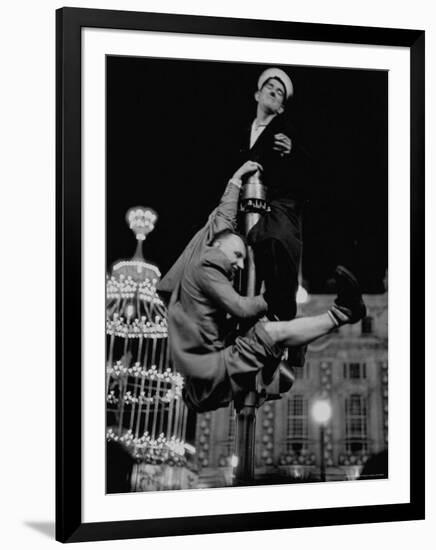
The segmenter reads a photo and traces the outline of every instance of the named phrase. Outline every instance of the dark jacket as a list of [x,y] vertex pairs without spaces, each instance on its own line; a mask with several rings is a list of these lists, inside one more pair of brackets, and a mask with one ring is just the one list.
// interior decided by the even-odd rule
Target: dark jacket
[[[284,115],[278,115],[272,119],[260,135],[251,149],[249,149],[251,125],[243,132],[239,155],[239,160],[234,164],[241,164],[246,160],[254,160],[263,166],[262,180],[267,188],[267,196],[270,212],[262,216],[248,235],[248,242],[254,248],[257,277],[264,282],[269,299],[271,312],[281,319],[292,319],[296,313],[295,297],[298,286],[298,277],[302,246],[301,233],[302,213],[303,207],[309,195],[308,158],[300,144],[295,130]],[[291,154],[283,155],[274,150],[274,136],[282,132],[292,140]]]
[[[235,162],[238,166],[247,160],[252,160],[260,163],[263,167],[263,182],[268,188],[268,195],[269,201],[290,199],[303,203],[309,197],[308,172],[308,160],[307,155],[299,142],[299,138],[294,127],[284,115],[278,115],[273,118],[260,135],[250,150],[249,146],[250,140],[251,124],[247,126],[242,133],[239,148],[239,157]],[[273,149],[274,137],[277,133],[282,133],[288,136],[293,143],[290,155],[282,155]]]

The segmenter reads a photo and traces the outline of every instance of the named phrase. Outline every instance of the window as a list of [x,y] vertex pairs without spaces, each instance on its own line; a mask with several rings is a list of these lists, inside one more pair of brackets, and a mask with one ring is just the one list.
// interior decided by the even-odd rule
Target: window
[[352,394],[345,400],[346,444],[346,452],[353,454],[357,454],[367,452],[368,448],[367,433],[367,407],[366,398],[358,394]]
[[373,318],[369,316],[362,318],[361,325],[361,330],[362,334],[371,334],[373,331]]
[[343,375],[345,379],[355,380],[364,379],[366,378],[366,363],[350,362],[352,363],[343,363]]
[[288,400],[287,429],[287,435],[286,448],[287,452],[294,452],[298,454],[303,450],[307,448],[308,431],[307,412],[307,399],[305,399],[303,395],[295,395]]

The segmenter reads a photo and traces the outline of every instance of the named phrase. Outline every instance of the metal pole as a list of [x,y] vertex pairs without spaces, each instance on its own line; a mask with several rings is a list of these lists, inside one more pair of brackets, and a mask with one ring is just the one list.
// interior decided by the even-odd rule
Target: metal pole
[[[236,426],[236,455],[238,459],[235,474],[235,484],[240,485],[254,480],[254,459],[257,393],[254,381],[253,387],[245,396],[241,409],[237,411]],[[257,222],[262,214],[267,211],[266,196],[266,191],[260,180],[260,174],[257,172],[249,178],[242,191],[241,202],[241,209],[245,219],[245,234],[247,235],[250,230]],[[254,296],[256,292],[256,276],[253,250],[248,246],[246,264],[247,277],[246,282],[246,296]]]
[[321,424],[320,429],[320,478],[322,482],[326,482],[325,460],[324,453],[325,455],[325,447],[324,438],[325,428],[324,424]]

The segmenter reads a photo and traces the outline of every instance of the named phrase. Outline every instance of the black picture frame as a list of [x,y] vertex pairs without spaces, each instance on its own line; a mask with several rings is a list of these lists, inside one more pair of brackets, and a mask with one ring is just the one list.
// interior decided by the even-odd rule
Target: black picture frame
[[[424,84],[425,31],[225,18],[71,8],[61,8],[56,12],[56,108],[57,112],[56,133],[57,226],[56,321],[57,362],[56,399],[56,540],[63,542],[71,542],[212,533],[269,529],[424,519],[424,368],[424,180]],[[82,360],[81,330],[82,310],[82,199],[81,176],[82,154],[81,131],[82,110],[81,101],[81,31],[83,27],[228,36],[405,47],[410,49],[410,104],[411,110],[410,161],[411,264],[410,403],[410,503],[205,516],[84,523],[82,519],[81,415],[77,400],[81,393],[82,381],[79,367]]]

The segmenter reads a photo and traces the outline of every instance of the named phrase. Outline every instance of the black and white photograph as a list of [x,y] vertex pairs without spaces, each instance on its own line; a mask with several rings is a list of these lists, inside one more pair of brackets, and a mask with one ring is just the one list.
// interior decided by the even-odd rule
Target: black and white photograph
[[381,70],[107,55],[106,64],[106,364],[106,464],[106,490],[108,494],[287,484],[375,481],[388,478],[389,405],[388,398],[388,71]]
[[430,548],[436,534],[434,487],[435,431],[428,420],[436,414],[432,393],[436,376],[434,236],[436,232],[431,142],[435,111],[426,108],[432,97],[435,18],[429,2],[310,0],[304,2],[184,0],[31,1],[5,3],[2,13],[2,215],[2,375],[2,549],[49,550],[62,543],[103,543],[105,549],[205,550],[285,548],[350,550]]

